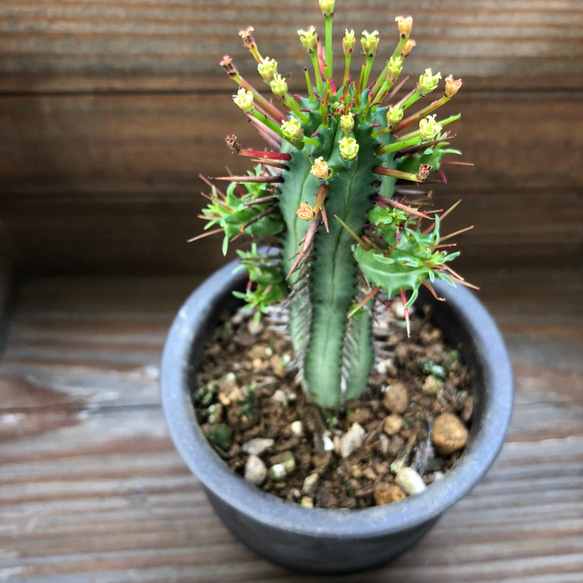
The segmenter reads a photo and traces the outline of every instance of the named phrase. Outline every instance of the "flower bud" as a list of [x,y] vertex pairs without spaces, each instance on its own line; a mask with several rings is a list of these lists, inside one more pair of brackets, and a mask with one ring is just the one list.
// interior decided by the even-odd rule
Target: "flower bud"
[[404,112],[403,108],[397,105],[398,106],[390,106],[387,111],[386,116],[387,124],[390,126],[394,126],[400,122],[403,118]]
[[340,117],[340,126],[341,130],[345,133],[349,133],[353,130],[354,126],[354,119],[353,114],[349,112],[349,113],[345,114]]
[[247,91],[243,88],[240,88],[236,96],[232,96],[236,105],[242,109],[244,113],[251,115],[254,110],[254,104],[253,95],[251,91]]
[[275,96],[280,97],[278,98],[283,98],[287,95],[288,89],[287,83],[283,77],[279,74],[275,74],[271,82],[270,83],[270,87]]
[[375,30],[371,33],[368,33],[368,31],[363,31],[361,41],[361,43],[365,56],[369,58],[374,57],[376,54],[378,46],[380,40],[378,36],[379,32]]
[[443,76],[439,72],[433,76],[431,68],[427,68],[424,73],[419,77],[418,86],[419,91],[423,96],[435,90],[438,85],[439,81]]
[[394,19],[397,23],[399,31],[401,38],[407,39],[411,32],[412,28],[413,20],[411,16],[406,17],[398,16]]
[[425,118],[421,119],[419,123],[419,127],[420,135],[423,141],[429,141],[434,139],[441,133],[442,127],[439,123],[435,121],[435,114],[433,115],[429,115]]
[[268,57],[263,57],[260,61],[257,67],[258,72],[265,82],[270,83],[273,79],[277,72],[277,68],[278,64],[275,60]]
[[298,30],[297,33],[299,35],[300,41],[308,53],[309,55],[317,53],[318,43],[318,39],[315,27],[311,26],[307,31],[303,30]]
[[445,93],[446,97],[450,98],[454,96],[458,92],[462,85],[462,78],[455,80],[451,74],[445,80]]
[[357,156],[359,149],[359,145],[354,138],[345,136],[338,142],[341,156],[344,161],[349,161],[354,160]]
[[412,50],[416,45],[416,41],[412,39],[409,39],[405,44],[401,52],[401,57],[406,57]]
[[355,45],[355,35],[354,30],[351,30],[345,29],[345,34],[342,43],[343,49],[345,56],[352,53]]
[[313,209],[309,204],[305,202],[300,202],[300,208],[296,210],[296,215],[301,219],[307,221],[311,221],[315,216]]
[[314,162],[313,166],[312,166],[310,171],[313,175],[322,180],[329,178],[330,174],[330,169],[326,161],[324,161],[323,157],[318,157]]
[[281,124],[281,128],[284,138],[289,140],[296,141],[301,140],[304,134],[302,125],[296,118],[292,117],[289,120],[285,121]]
[[327,17],[333,14],[335,6],[335,0],[319,0],[319,5],[323,16]]

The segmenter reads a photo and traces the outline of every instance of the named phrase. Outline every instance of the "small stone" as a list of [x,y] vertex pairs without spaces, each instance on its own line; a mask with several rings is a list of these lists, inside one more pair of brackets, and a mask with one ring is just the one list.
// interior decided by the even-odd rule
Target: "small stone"
[[254,455],[261,455],[275,444],[274,439],[268,438],[259,438],[253,438],[248,441],[242,445],[242,450],[246,453]]
[[277,355],[273,355],[270,360],[271,367],[274,375],[279,378],[284,378],[286,375],[286,373],[281,361],[282,361],[281,357]]
[[245,480],[257,486],[261,485],[265,480],[267,476],[267,469],[263,461],[256,455],[251,454],[248,458],[245,465],[244,476]]
[[290,456],[283,461],[282,464],[285,470],[286,474],[287,475],[288,475],[294,472],[296,468],[296,462],[294,457]]
[[366,467],[368,468],[365,468],[362,474],[365,478],[371,481],[373,481],[377,478],[377,474],[376,473],[371,467]]
[[213,403],[208,407],[207,411],[208,415],[207,420],[209,424],[216,424],[222,422],[223,412],[223,407],[221,403]]
[[305,478],[303,484],[302,489],[302,493],[308,496],[312,496],[315,494],[317,486],[319,479],[319,475],[316,473],[312,473]]
[[262,325],[261,321],[257,322],[256,323],[254,319],[250,319],[247,325],[248,332],[254,335],[258,335],[263,329],[263,325]]
[[297,437],[301,437],[303,434],[303,425],[302,421],[298,420],[293,422],[290,425],[290,429],[292,434]]
[[329,437],[331,436],[324,435],[322,440],[323,442],[323,447],[325,452],[330,452],[335,450],[335,448],[334,441]]
[[255,345],[249,350],[248,355],[251,360],[260,359],[265,356],[265,349],[262,345],[258,344],[256,345]]
[[395,456],[399,454],[405,445],[405,441],[400,435],[396,435],[391,438],[388,450],[388,455]]
[[279,463],[271,466],[268,473],[270,479],[274,481],[281,480],[286,477],[287,473],[283,464]]
[[331,452],[326,452],[322,455],[313,455],[312,460],[313,466],[317,469],[321,469],[327,467],[330,463],[332,456]]
[[394,413],[401,414],[406,411],[408,404],[408,399],[407,390],[404,384],[398,381],[394,381],[388,386],[383,399],[383,407],[388,411]]
[[361,446],[364,440],[366,432],[362,426],[357,423],[353,423],[349,430],[342,436],[341,441],[340,453],[341,457],[345,458],[349,456]]
[[389,453],[390,443],[390,439],[383,433],[382,432],[379,436],[379,443],[380,449],[383,454],[383,455],[387,455]]
[[404,499],[406,495],[398,485],[391,483],[381,482],[375,486],[373,494],[376,505],[383,505]]
[[423,491],[426,487],[426,486],[421,476],[412,468],[406,467],[401,469],[400,469],[395,478],[397,485],[401,487],[403,491],[410,495],[416,494]]
[[443,455],[449,455],[463,448],[467,442],[468,436],[468,431],[464,424],[456,415],[449,413],[443,413],[436,418],[433,425],[433,430],[432,437],[433,443],[437,452]]
[[351,474],[352,478],[356,479],[360,479],[362,475],[362,473],[360,469],[357,465],[353,465],[351,468]]
[[302,506],[308,508],[313,508],[314,505],[313,500],[312,498],[307,496],[303,496],[300,503],[301,503]]
[[280,389],[279,389],[274,392],[272,396],[272,400],[278,403],[283,405],[287,405],[289,400],[288,394],[284,391]]
[[[400,299],[396,298],[392,300],[392,301],[390,306],[391,310],[396,317],[401,320],[405,318],[405,310],[403,302]],[[408,310],[410,317],[414,312],[414,306],[410,306]]]
[[362,425],[366,424],[369,420],[371,416],[371,411],[367,408],[359,408],[350,411],[347,415],[347,419],[348,423],[358,423]]
[[438,395],[444,391],[444,382],[432,374],[426,377],[424,383],[422,387],[422,392],[427,395]]
[[391,414],[384,419],[383,426],[383,430],[386,435],[391,436],[395,435],[401,430],[403,422],[403,418],[399,415]]

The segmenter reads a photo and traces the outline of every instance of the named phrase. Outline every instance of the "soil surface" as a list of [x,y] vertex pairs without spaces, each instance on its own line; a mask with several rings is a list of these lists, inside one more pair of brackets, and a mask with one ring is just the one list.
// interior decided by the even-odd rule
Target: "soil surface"
[[231,468],[252,483],[275,495],[304,505],[328,508],[363,508],[397,501],[422,490],[440,478],[457,461],[467,440],[473,405],[469,371],[460,361],[457,350],[444,344],[440,330],[433,327],[427,313],[411,315],[411,336],[407,339],[400,302],[395,301],[391,308],[377,310],[374,329],[376,361],[366,392],[360,401],[347,403],[344,413],[323,412],[307,401],[298,383],[290,339],[286,333],[285,314],[274,309],[256,325],[250,313],[238,312],[233,318],[226,315],[205,352],[193,394],[198,420],[213,447]]

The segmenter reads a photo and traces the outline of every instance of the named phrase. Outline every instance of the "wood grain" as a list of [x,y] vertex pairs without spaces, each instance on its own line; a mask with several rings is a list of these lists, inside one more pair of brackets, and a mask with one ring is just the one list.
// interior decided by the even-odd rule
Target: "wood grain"
[[[26,0],[0,3],[0,218],[5,224],[20,274],[208,273],[221,261],[216,247],[203,243],[195,257],[182,241],[197,232],[200,182],[196,176],[222,174],[227,164],[236,172],[245,168],[244,162],[228,155],[222,140],[227,133],[236,133],[245,145],[256,146],[261,143],[230,100],[234,88],[216,63],[225,52],[232,54],[245,76],[256,79],[253,62],[242,46],[237,30],[253,22],[262,52],[279,59],[281,71],[300,72],[307,60],[295,31],[321,19],[315,0],[291,0],[273,9],[265,3],[247,0],[234,4],[229,0]],[[380,29],[382,54],[390,53],[396,33],[394,14],[411,13],[415,18],[414,37],[420,42],[407,62],[407,71],[416,75],[427,66],[464,76],[464,88],[448,110],[464,112],[454,141],[476,168],[449,168],[448,196],[477,201],[480,214],[459,212],[459,224],[476,223],[478,228],[462,260],[490,267],[529,265],[554,267],[571,265],[580,253],[583,231],[579,153],[583,148],[583,117],[579,114],[583,84],[583,9],[577,0],[452,0],[415,2],[372,0],[338,7],[337,28]],[[289,77],[290,86],[299,87],[301,74]]]
[[[237,36],[237,31],[250,24],[254,25],[263,52],[280,60],[282,70],[295,70],[304,65],[305,56],[295,31],[322,20],[314,0],[290,0],[274,10],[265,3],[243,0],[234,5],[230,0],[207,1],[165,0],[124,2],[120,1],[56,0],[45,1],[24,0],[3,10],[4,17],[0,22],[0,53],[7,56],[0,61],[0,72],[26,74],[121,74],[137,77],[158,73],[180,76],[205,73],[215,70],[216,59],[228,52],[241,64],[242,70],[250,71],[252,66]],[[583,11],[577,0],[530,1],[522,0],[445,0],[439,3],[421,0],[412,4],[403,0],[393,0],[388,11],[385,0],[372,0],[368,2],[351,2],[349,9],[339,4],[336,17],[337,31],[351,26],[357,30],[377,28],[383,32],[383,45],[390,48],[396,36],[395,14],[412,14],[415,20],[414,36],[421,41],[411,59],[415,70],[425,66],[429,56],[436,68],[450,69],[461,75],[469,74],[516,76],[536,71],[541,75],[583,73],[581,33]]]
[[[285,583],[298,578],[255,557],[227,533],[213,513],[196,478],[192,477],[170,443],[158,403],[157,379],[160,350],[172,315],[197,281],[191,278],[59,278],[34,280],[24,286],[0,374],[0,579],[25,583],[117,583],[133,581]],[[408,580],[414,583],[434,582],[577,583],[583,578],[583,502],[580,479],[583,474],[583,386],[581,382],[583,341],[582,280],[566,271],[516,272],[484,273],[482,298],[498,320],[510,348],[517,384],[516,406],[508,440],[494,468],[469,496],[448,512],[421,543],[388,566],[366,574],[366,581]],[[360,575],[339,578],[348,583],[364,580]],[[321,577],[305,577],[312,583],[325,581]],[[560,288],[562,302],[555,301]]]

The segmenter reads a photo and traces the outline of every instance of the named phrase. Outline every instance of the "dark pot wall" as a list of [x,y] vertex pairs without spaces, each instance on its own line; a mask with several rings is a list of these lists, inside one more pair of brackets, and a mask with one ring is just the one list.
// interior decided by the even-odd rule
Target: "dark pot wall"
[[227,528],[244,543],[264,558],[293,569],[312,572],[343,573],[364,569],[380,564],[401,553],[424,535],[444,511],[470,491],[490,467],[501,448],[510,418],[512,403],[512,377],[510,364],[501,335],[485,309],[469,291],[434,282],[438,295],[447,297],[448,302],[435,302],[427,293],[421,296],[421,302],[433,302],[435,319],[452,345],[458,346],[472,371],[476,405],[468,444],[457,464],[443,478],[420,494],[390,505],[362,510],[308,509],[272,496],[247,483],[228,468],[212,449],[197,424],[191,398],[191,386],[203,349],[222,311],[234,309],[237,304],[231,293],[234,288],[245,284],[244,277],[232,275],[235,261],[217,272],[192,294],[178,313],[168,336],[162,359],[161,388],[162,402],[172,438],[185,461],[202,482],[210,501]]

